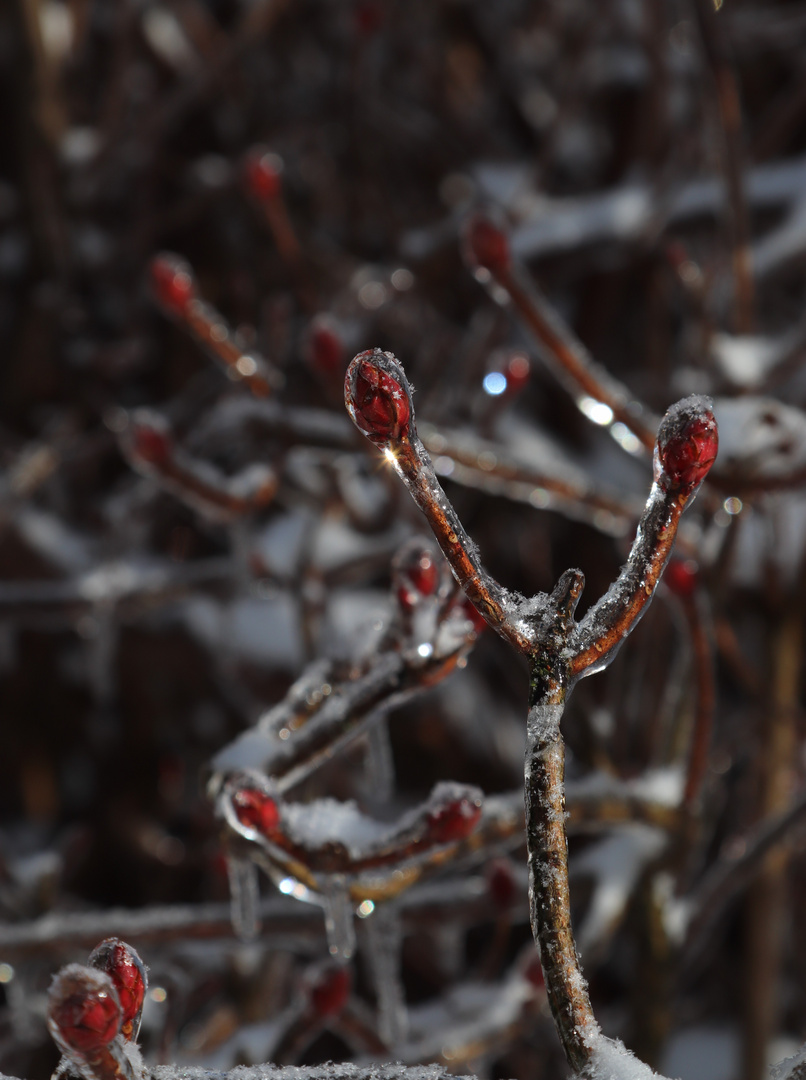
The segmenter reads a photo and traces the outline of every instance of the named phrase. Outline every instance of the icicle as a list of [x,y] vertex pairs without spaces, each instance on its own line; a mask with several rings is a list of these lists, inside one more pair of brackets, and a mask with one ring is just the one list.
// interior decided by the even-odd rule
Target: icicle
[[349,895],[344,875],[335,874],[327,877],[323,883],[323,890],[325,925],[331,956],[347,960],[353,955],[355,948],[354,907]]
[[394,790],[395,778],[394,766],[386,718],[382,717],[370,727],[367,733],[367,754],[366,761],[369,796],[373,803],[384,803],[389,801]]
[[394,1050],[406,1040],[408,1033],[408,1014],[400,974],[400,960],[402,944],[402,936],[399,912],[395,905],[377,905],[372,915],[367,918],[364,924],[368,938],[369,958],[376,994],[378,1009],[378,1030],[381,1037],[390,1049]]
[[229,856],[227,860],[227,864],[230,892],[231,918],[234,932],[242,940],[246,941],[254,939],[260,930],[260,921],[258,913],[259,893],[257,869],[250,860]]

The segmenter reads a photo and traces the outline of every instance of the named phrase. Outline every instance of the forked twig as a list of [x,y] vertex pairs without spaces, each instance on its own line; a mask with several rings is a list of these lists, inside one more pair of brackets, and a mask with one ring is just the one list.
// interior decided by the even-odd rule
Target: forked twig
[[570,1066],[581,1072],[607,1047],[596,1021],[578,959],[570,920],[564,787],[564,745],[559,727],[566,699],[577,680],[608,665],[650,602],[672,547],[680,517],[712,465],[717,453],[717,428],[707,399],[689,397],[671,408],[662,421],[655,446],[654,480],[628,561],[608,593],[595,604],[579,624],[573,617],[585,581],[580,570],[566,570],[550,595],[540,594],[530,599],[503,589],[486,571],[435,476],[431,462],[416,433],[411,390],[402,367],[392,354],[377,349],[357,354],[346,373],[345,388],[346,406],[357,427],[380,449],[395,468],[426,517],[459,583],[490,626],[528,658],[531,670],[525,773],[525,793],[532,929],[540,950],[549,1003]]

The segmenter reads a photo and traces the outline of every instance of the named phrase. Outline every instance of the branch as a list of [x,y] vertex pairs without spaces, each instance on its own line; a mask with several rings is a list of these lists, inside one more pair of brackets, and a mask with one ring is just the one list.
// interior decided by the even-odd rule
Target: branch
[[[717,453],[717,431],[709,401],[692,397],[672,407],[663,419],[655,445],[654,481],[627,564],[610,590],[577,625],[573,615],[585,581],[580,570],[567,570],[548,597],[542,593],[530,600],[506,591],[483,569],[478,554],[437,481],[431,461],[416,434],[411,391],[402,368],[393,355],[377,349],[356,355],[344,380],[346,404],[353,421],[394,466],[425,515],[459,583],[487,622],[530,660],[531,674],[525,771],[525,794],[532,930],[539,947],[549,1002],[569,1065],[579,1073],[622,1052],[600,1034],[578,960],[570,918],[564,786],[564,746],[559,727],[565,702],[577,679],[607,666],[649,603],[670,552],[681,515],[709,471]],[[508,266],[508,252],[500,247],[501,234],[494,234],[485,260],[500,272]]]

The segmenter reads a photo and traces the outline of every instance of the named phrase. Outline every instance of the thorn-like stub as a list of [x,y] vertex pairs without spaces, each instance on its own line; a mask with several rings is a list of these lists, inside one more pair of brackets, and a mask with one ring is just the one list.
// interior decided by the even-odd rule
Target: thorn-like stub
[[48,996],[48,1024],[50,1032],[60,1049],[67,1053],[90,1054],[101,1050],[113,1040],[120,1030],[123,1014],[115,986],[109,975],[104,972],[76,964],[69,964],[54,977]]
[[656,444],[654,463],[655,481],[666,491],[673,491],[687,498],[695,491],[707,474],[716,459],[718,448],[718,431],[710,398],[695,395],[682,400],[669,408],[661,423]]
[[573,618],[576,607],[585,585],[585,577],[581,570],[575,569],[568,569],[561,575],[550,596],[549,606],[559,614],[565,622],[570,622]]
[[392,353],[377,348],[357,354],[348,368],[345,379],[345,402],[352,420],[365,436],[378,445],[393,443],[408,435],[412,421],[411,391],[402,368]]

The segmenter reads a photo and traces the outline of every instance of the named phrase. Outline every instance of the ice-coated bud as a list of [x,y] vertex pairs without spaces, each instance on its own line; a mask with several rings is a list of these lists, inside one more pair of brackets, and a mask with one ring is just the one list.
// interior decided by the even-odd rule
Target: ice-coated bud
[[245,787],[232,792],[231,798],[233,809],[237,820],[243,825],[264,835],[269,835],[277,829],[280,821],[279,809],[275,800],[265,793],[257,789]]
[[424,545],[421,541],[414,539],[405,545],[395,556],[392,566],[393,578],[397,600],[404,611],[412,611],[422,598],[432,596],[439,586],[439,566],[434,552],[429,545]]
[[345,398],[348,410],[356,426],[372,441],[379,444],[395,441],[408,434],[411,417],[411,407],[408,386],[402,369],[393,355],[376,348],[359,354],[353,360],[348,368],[345,379]]
[[472,833],[478,823],[482,809],[481,800],[476,798],[463,797],[451,800],[427,813],[426,821],[429,840],[438,844],[455,842],[464,839]]
[[687,598],[693,595],[697,588],[699,573],[697,563],[693,560],[673,559],[669,561],[664,571],[664,583],[674,594],[682,598]]
[[317,972],[310,984],[308,990],[309,999],[314,1010],[320,1018],[324,1018],[336,1016],[342,1011],[348,1000],[352,986],[352,980],[350,970],[343,966],[327,966]]
[[85,1054],[100,1050],[111,1042],[120,1031],[122,1020],[121,1006],[112,978],[103,972],[73,964],[62,969],[54,979],[49,992],[48,1011],[48,1024],[52,1035],[61,1049]]
[[667,412],[660,425],[655,452],[655,479],[665,491],[676,491],[687,497],[696,489],[705,477],[716,459],[718,448],[718,432],[710,399],[698,396],[691,396],[672,406]]
[[88,962],[91,967],[107,973],[115,985],[122,1012],[121,1032],[128,1040],[137,1035],[135,1027],[142,1010],[147,984],[146,969],[137,952],[128,944],[117,938],[109,938],[100,943],[91,954]]
[[125,440],[131,454],[137,461],[159,468],[167,463],[173,455],[173,442],[168,424],[161,416],[141,410],[133,415],[130,426],[125,434]]
[[177,317],[184,316],[190,303],[196,299],[195,283],[190,265],[178,255],[164,251],[152,259],[150,271],[152,290],[157,301],[166,312]]
[[466,261],[473,270],[481,268],[494,275],[507,270],[511,262],[508,238],[502,229],[485,214],[478,212],[470,216],[465,224],[463,232],[463,251]]
[[268,201],[276,198],[280,194],[282,183],[283,161],[278,155],[269,151],[265,147],[259,146],[251,149],[244,158],[243,167],[244,184],[251,195],[260,201]]

